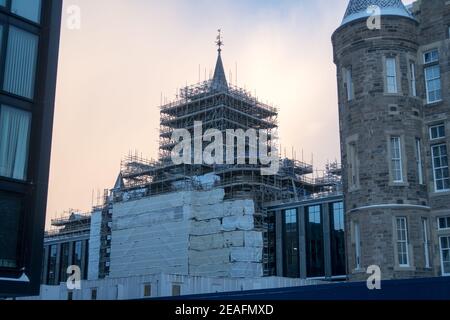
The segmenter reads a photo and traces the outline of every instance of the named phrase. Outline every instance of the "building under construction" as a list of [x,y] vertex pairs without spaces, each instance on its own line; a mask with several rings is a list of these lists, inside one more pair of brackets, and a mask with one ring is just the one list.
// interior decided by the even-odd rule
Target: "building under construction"
[[[322,277],[328,279],[345,274],[333,266],[344,258],[343,241],[333,239],[343,239],[343,228],[337,228],[334,233],[329,231],[334,222],[343,220],[343,212],[337,204],[342,203],[341,184],[341,167],[337,164],[328,165],[324,174],[319,177],[315,175],[311,164],[280,156],[277,149],[278,109],[261,102],[245,90],[232,85],[226,80],[221,54],[222,41],[218,38],[219,51],[214,76],[210,80],[181,89],[176,101],[161,106],[159,160],[149,160],[130,154],[121,162],[121,169],[113,189],[105,191],[103,205],[95,207],[90,218],[88,279],[92,281],[107,278],[113,279],[126,278],[133,279],[148,275],[165,274],[200,277],[253,279],[265,276],[273,276],[297,278]],[[233,155],[229,156],[228,140],[222,143],[224,158],[233,159],[233,164],[228,161],[177,163],[173,161],[176,132],[182,130],[195,138],[188,142],[195,149],[197,124],[201,123],[201,146],[203,151],[212,140],[203,138],[206,131],[215,130],[224,136],[232,130],[237,141],[239,131],[245,134],[250,130],[257,130],[260,134],[256,141],[244,135],[244,151],[240,154],[237,146],[232,146]],[[315,234],[303,235],[303,240],[296,236],[297,242],[291,239],[292,208],[298,208],[296,216],[307,227],[309,210],[318,206],[324,216],[331,215],[318,222],[312,221]],[[265,174],[263,170],[269,165],[252,161],[256,144],[260,149],[262,145],[279,169],[271,174]],[[297,259],[308,256],[319,262],[316,256],[330,257],[322,262],[322,266],[300,267]],[[61,222],[68,227],[72,224],[69,220]],[[305,247],[309,240],[313,251]],[[55,254],[60,257],[60,246]],[[265,137],[261,142],[261,131]],[[63,227],[58,234],[63,235]]]

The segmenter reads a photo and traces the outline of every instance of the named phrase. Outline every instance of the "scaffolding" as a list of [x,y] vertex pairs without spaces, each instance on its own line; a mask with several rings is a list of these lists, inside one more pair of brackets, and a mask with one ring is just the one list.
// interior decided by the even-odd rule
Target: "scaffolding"
[[89,234],[90,230],[91,214],[89,213],[82,213],[76,210],[70,209],[62,214],[61,217],[57,218],[51,220],[51,228],[45,232],[45,238],[50,239],[58,238]]
[[[216,188],[223,188],[225,192],[225,199],[254,199],[255,207],[254,223],[256,230],[263,233],[264,249],[263,253],[264,275],[271,276],[275,269],[273,228],[275,220],[269,216],[264,204],[275,201],[293,201],[336,190],[340,182],[338,165],[330,166],[322,177],[310,177],[314,173],[312,165],[298,160],[278,157],[279,169],[275,175],[261,175],[261,165],[250,164],[247,150],[245,164],[236,165],[226,164],[209,165],[205,164],[185,164],[175,165],[171,159],[173,149],[177,141],[172,140],[173,133],[179,129],[187,130],[193,137],[195,122],[202,121],[202,133],[209,129],[215,129],[224,134],[229,130],[246,130],[253,129],[263,131],[267,137],[267,149],[269,153],[277,153],[278,112],[276,108],[260,102],[247,91],[230,85],[226,86],[214,84],[215,78],[192,86],[187,86],[180,90],[177,101],[160,106],[160,129],[159,160],[147,160],[137,155],[129,155],[123,159],[119,176],[111,195],[111,201],[118,202],[143,197],[175,192],[181,190],[202,190]],[[219,178],[208,186],[200,183],[197,178],[211,173]],[[207,143],[203,142],[203,150]]]

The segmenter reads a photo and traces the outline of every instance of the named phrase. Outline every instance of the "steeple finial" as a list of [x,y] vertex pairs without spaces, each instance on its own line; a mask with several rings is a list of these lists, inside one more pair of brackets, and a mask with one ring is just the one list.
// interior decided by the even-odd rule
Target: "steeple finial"
[[216,45],[218,46],[218,50],[219,54],[220,54],[222,50],[221,48],[224,44],[222,40],[222,36],[221,29],[218,29],[218,35],[216,41]]
[[218,34],[216,42],[216,44],[218,47],[218,56],[215,69],[214,74],[212,81],[212,87],[216,90],[224,90],[224,91],[228,90],[228,85],[225,73],[221,56],[222,47],[223,45],[221,29],[218,29]]

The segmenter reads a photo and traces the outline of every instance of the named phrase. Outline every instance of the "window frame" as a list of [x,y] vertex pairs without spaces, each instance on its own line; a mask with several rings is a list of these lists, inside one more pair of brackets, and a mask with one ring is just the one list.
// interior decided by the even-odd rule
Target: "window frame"
[[[442,75],[439,64],[431,64],[433,65],[426,66],[424,69],[424,78],[425,82],[426,94],[427,104],[431,104],[436,103],[442,101],[442,83],[441,78],[442,80]],[[433,67],[437,69],[439,73],[439,77],[435,77],[430,79],[427,78],[427,71],[433,69]],[[430,91],[429,88],[429,83],[433,81],[438,81],[439,85],[439,90]],[[440,96],[439,98],[435,100],[431,100],[430,97],[430,93],[433,92],[437,92],[440,91]]]
[[[397,67],[397,58],[395,57],[386,57],[385,60],[385,69],[386,93],[389,94],[398,94],[399,92],[398,76]],[[393,91],[389,90],[391,89],[390,85],[393,85]],[[393,64],[391,67],[389,64],[392,60]],[[388,80],[393,80],[393,83],[389,83],[391,82]],[[389,68],[392,67],[392,70]],[[389,73],[392,72],[392,74]]]
[[411,96],[416,97],[417,97],[417,84],[416,65],[415,61],[410,61],[410,84]]
[[[443,236],[439,236],[439,251],[440,255],[441,271],[441,275],[446,277],[450,276],[450,272],[446,273],[445,271],[444,262],[444,257],[443,250],[447,250],[450,252],[450,235],[441,235]],[[447,238],[447,248],[443,249],[442,243],[442,239],[444,238]],[[450,253],[448,254],[450,255]]]
[[[398,266],[403,268],[408,267],[410,267],[410,261],[409,244],[408,225],[408,221],[406,217],[396,217],[396,225],[395,223],[396,229],[396,244],[397,258]],[[404,255],[402,254],[406,254],[406,265],[405,263],[401,263],[400,255]],[[400,252],[400,244],[404,244],[406,248],[406,252]],[[404,234],[405,239],[399,239],[398,235],[400,231],[405,233]],[[400,225],[399,227],[399,221],[403,221],[404,223],[405,228],[404,229],[398,228],[402,226]]]
[[[428,65],[434,63],[439,62],[440,58],[440,53],[438,48],[436,48],[428,50],[423,53],[423,61],[424,65]],[[426,55],[429,54],[434,53],[432,52],[436,52],[437,54],[435,60],[427,61],[426,59]]]
[[354,241],[355,243],[355,270],[361,270],[361,264],[362,266],[361,259],[361,238],[360,227],[359,222],[353,222]]
[[[397,184],[401,184],[405,182],[404,176],[403,161],[403,151],[402,149],[403,145],[402,141],[402,137],[398,135],[394,135],[390,136],[390,162],[391,178],[391,182]],[[399,178],[398,180],[396,175],[397,171],[400,173],[400,180]],[[398,148],[398,158],[395,153],[393,152],[397,150]],[[399,172],[398,169],[394,165],[399,164]],[[394,141],[398,143],[394,148],[394,144],[393,146]]]
[[[447,219],[449,219],[450,221],[450,216],[440,216],[442,217],[437,217],[437,223],[439,232],[440,231],[446,231],[450,230],[450,223],[447,223]],[[445,223],[446,227],[445,228],[441,228],[440,220],[442,219],[445,219]]]
[[[448,150],[448,148],[446,143],[442,143],[440,144],[432,145],[431,148],[431,159],[433,172],[433,176],[435,193],[449,192],[450,188],[445,189],[438,189],[437,182],[438,182],[436,174],[437,170],[442,170],[446,168],[448,169],[446,170],[450,170],[450,167],[448,163],[447,166],[435,167],[435,159],[437,158],[435,155],[435,148],[445,147],[447,152],[446,151],[447,163],[449,159]],[[450,175],[449,173],[449,177],[445,178],[439,179],[445,181],[446,179],[450,179]],[[442,155],[439,155],[440,158],[442,158]]]
[[424,185],[425,183],[423,166],[422,151],[422,141],[420,138],[416,138],[415,141],[416,161],[418,178],[418,182],[420,185]]
[[422,218],[422,223],[424,246],[424,252],[425,264],[425,268],[431,268],[430,259],[429,237],[429,233],[428,224],[429,226],[428,219],[426,218]]
[[[445,123],[438,123],[440,124],[436,124],[429,127],[429,137],[430,141],[434,141],[442,139],[446,137],[446,128]],[[433,138],[432,130],[435,129],[443,127],[444,129],[444,135]],[[439,130],[437,130],[438,135],[439,134]]]

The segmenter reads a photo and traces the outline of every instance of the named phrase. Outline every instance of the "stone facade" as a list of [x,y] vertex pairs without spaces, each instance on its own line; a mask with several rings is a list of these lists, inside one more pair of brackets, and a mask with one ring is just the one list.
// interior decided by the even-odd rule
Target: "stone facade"
[[[436,192],[432,149],[436,142],[430,141],[429,126],[444,123],[446,128],[446,134],[439,143],[446,145],[449,151],[450,123],[449,89],[450,51],[449,29],[450,21],[450,5],[444,0],[416,2],[412,9],[414,17],[387,15],[381,15],[381,28],[372,30],[367,27],[367,18],[356,19],[346,23],[337,29],[332,38],[337,69],[342,160],[346,210],[347,246],[347,272],[352,280],[367,279],[366,270],[371,264],[380,266],[383,279],[437,276],[444,274],[439,236],[444,231],[438,231],[437,216],[450,215],[450,191]],[[441,75],[442,101],[428,104],[425,76],[424,53],[438,48]]]

